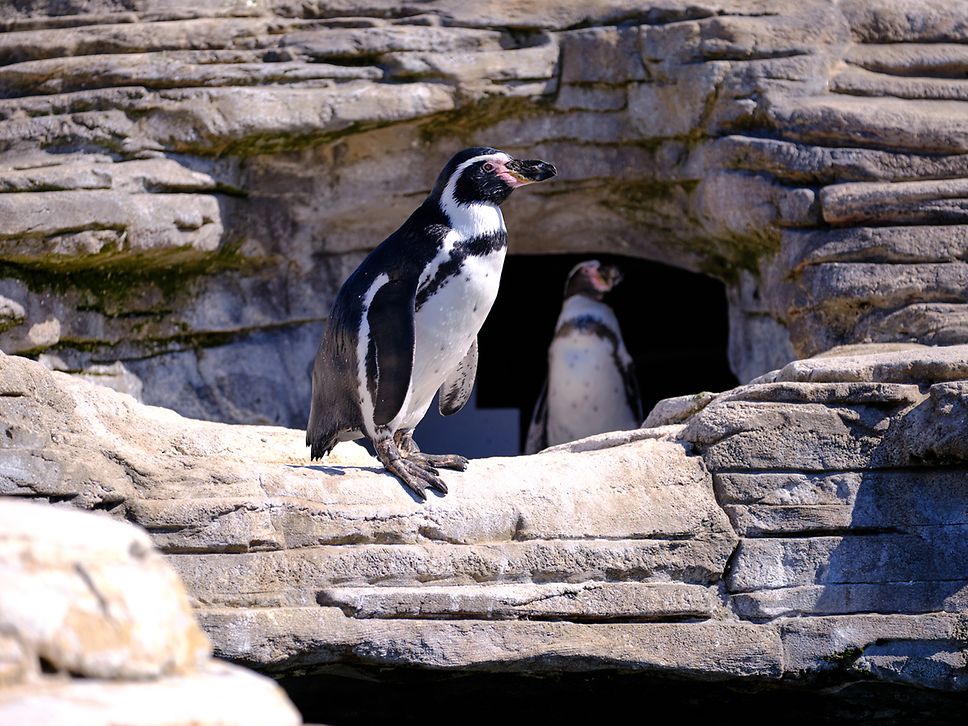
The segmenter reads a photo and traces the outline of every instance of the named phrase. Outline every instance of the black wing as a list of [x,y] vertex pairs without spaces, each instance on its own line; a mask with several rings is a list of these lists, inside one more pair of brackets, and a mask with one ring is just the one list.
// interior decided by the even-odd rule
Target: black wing
[[367,356],[367,371],[369,380],[375,383],[375,391],[371,390],[374,402],[374,422],[379,426],[388,424],[402,410],[410,385],[414,360],[415,334],[415,318],[414,311],[417,282],[416,277],[405,280],[391,280],[378,289],[367,311],[367,317],[370,333],[370,344]]
[[532,454],[547,448],[547,424],[548,410],[547,406],[548,380],[546,379],[535,405],[525,445],[525,454]]
[[625,393],[630,409],[639,426],[644,421],[644,417],[640,391],[634,364],[630,359],[627,364],[619,366],[624,385]]
[[447,416],[456,413],[462,409],[470,397],[476,377],[478,358],[477,338],[475,338],[467,352],[440,388],[439,401],[439,409],[441,414]]

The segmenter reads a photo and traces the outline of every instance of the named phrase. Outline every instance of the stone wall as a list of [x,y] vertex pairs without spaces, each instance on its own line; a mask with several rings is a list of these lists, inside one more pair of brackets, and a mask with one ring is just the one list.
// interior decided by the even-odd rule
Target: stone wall
[[142,525],[182,578],[217,654],[280,677],[309,675],[338,666],[514,673],[631,672],[749,684],[848,687],[859,682],[882,684],[885,693],[919,685],[923,696],[968,693],[968,498],[964,425],[968,417],[968,346],[941,347],[864,346],[798,362],[732,391],[664,402],[651,413],[648,428],[593,437],[532,456],[473,460],[465,473],[445,472],[450,494],[420,504],[355,443],[342,444],[321,464],[308,463],[301,430],[194,421],[20,358],[0,354],[0,493],[98,509]]
[[741,381],[841,343],[903,341],[948,345],[967,341],[965,178],[968,161],[966,26],[958,6],[939,0],[805,0],[764,3],[747,0],[654,3],[434,2],[411,6],[390,2],[99,2],[19,3],[4,14],[0,44],[0,348],[9,353],[49,354],[48,364],[73,372],[120,360],[144,382],[144,399],[200,418],[303,425],[310,363],[334,292],[353,266],[417,204],[445,160],[460,147],[481,142],[555,161],[561,178],[510,201],[506,209],[514,253],[609,252],[658,260],[719,277],[727,284],[731,314],[730,360]]

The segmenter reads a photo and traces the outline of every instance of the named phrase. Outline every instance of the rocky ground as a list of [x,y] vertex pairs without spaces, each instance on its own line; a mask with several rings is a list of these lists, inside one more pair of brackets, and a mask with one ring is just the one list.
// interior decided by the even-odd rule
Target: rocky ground
[[267,726],[290,726],[303,722],[277,685],[244,669],[212,660],[210,643],[195,621],[184,588],[168,563],[160,556],[143,530],[100,516],[3,498],[0,502],[0,723],[11,725],[76,726]]
[[418,504],[356,444],[342,444],[331,459],[310,465],[300,430],[197,422],[16,357],[0,356],[0,419],[3,423],[0,493],[101,510],[143,526],[180,576],[217,654],[281,677],[303,676],[336,665],[414,667],[487,673],[640,672],[740,683],[850,684],[861,680],[946,694],[968,691],[966,610],[968,498],[965,490],[968,347],[859,346],[800,361],[731,391],[663,402],[650,416],[650,428],[595,437],[527,457],[476,460],[465,473],[447,472],[450,494]]
[[968,343],[964,294],[966,283],[966,28],[960,7],[941,0],[714,0],[632,4],[611,0],[564,4],[543,2],[300,2],[277,0],[217,3],[101,0],[84,3],[17,2],[0,23],[0,272],[0,350],[49,357],[49,365],[139,385],[98,367],[121,361],[143,384],[144,399],[201,419],[303,425],[309,392],[308,368],[335,290],[350,270],[413,209],[446,159],[463,146],[485,143],[557,163],[559,179],[508,202],[512,253],[616,253],[665,262],[718,277],[727,284],[730,308],[730,360],[741,381],[835,345],[862,342]]

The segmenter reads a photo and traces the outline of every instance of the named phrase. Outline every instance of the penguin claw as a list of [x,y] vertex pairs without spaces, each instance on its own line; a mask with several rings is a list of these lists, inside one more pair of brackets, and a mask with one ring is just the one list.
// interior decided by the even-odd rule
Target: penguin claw
[[410,454],[409,460],[417,462],[434,470],[434,473],[440,473],[435,469],[442,468],[463,471],[467,469],[470,461],[466,458],[457,454],[449,455],[439,455],[419,453]]
[[426,501],[426,489],[430,488],[442,494],[446,494],[448,489],[445,483],[438,476],[439,472],[436,468],[401,459],[391,463],[387,468],[394,475],[421,501]]

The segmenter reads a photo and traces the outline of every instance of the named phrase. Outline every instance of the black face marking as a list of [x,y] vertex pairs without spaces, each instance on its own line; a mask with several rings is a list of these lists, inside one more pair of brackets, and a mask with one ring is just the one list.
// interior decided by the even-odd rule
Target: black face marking
[[452,277],[459,275],[465,260],[472,256],[484,256],[504,248],[507,243],[507,235],[503,230],[492,234],[463,241],[455,245],[446,261],[439,266],[434,277],[427,282],[417,293],[415,310],[419,310],[427,300],[449,282]]
[[498,150],[491,147],[473,147],[464,150],[452,157],[449,162],[445,165],[437,179],[434,189],[430,196],[439,199],[451,177],[459,166],[474,157],[492,155],[500,153]]
[[493,169],[489,171],[485,167],[491,162],[481,161],[470,166],[463,170],[455,185],[454,198],[460,204],[486,203],[495,205],[499,205],[505,201],[514,189],[497,175]]

